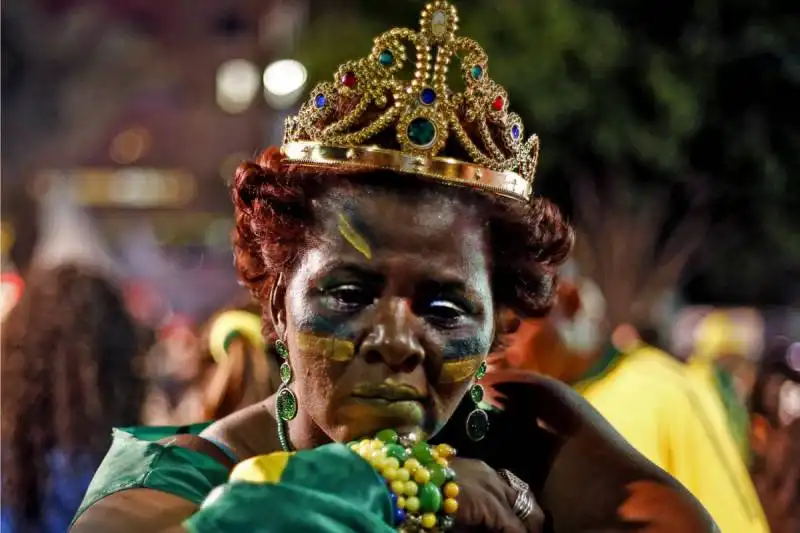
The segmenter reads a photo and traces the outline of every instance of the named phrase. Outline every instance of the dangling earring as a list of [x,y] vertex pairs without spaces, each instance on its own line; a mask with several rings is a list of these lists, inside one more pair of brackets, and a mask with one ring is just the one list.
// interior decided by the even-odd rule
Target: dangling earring
[[[480,408],[480,403],[484,397],[484,388],[480,385],[476,383],[469,389],[469,395],[475,405],[475,409],[469,413],[466,422],[466,429],[468,437],[472,440],[477,442],[485,438],[489,428],[489,419],[487,414],[484,410]],[[482,361],[477,370],[475,376],[476,382],[485,376],[487,369],[486,361]]]
[[289,361],[289,353],[288,348],[284,342],[280,339],[275,342],[275,349],[283,361],[280,367],[279,373],[281,380],[281,384],[277,392],[276,409],[278,417],[277,424],[278,434],[281,446],[286,451],[291,451],[291,445],[288,440],[285,423],[295,418],[297,414],[298,408],[297,398],[289,387],[293,374]]

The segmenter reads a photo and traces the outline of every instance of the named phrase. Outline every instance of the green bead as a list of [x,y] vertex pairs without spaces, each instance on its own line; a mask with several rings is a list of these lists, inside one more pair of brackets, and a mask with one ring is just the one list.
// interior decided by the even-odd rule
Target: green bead
[[446,481],[446,482],[453,481],[456,477],[455,471],[449,467],[444,470]]
[[376,438],[386,443],[396,443],[398,439],[398,435],[397,432],[391,429],[385,429],[380,431],[376,434]]
[[275,348],[277,352],[282,359],[287,359],[289,355],[288,348],[284,342],[280,340],[275,341]]
[[283,384],[287,384],[291,381],[292,377],[292,371],[290,366],[288,362],[283,362],[280,368],[280,377]]
[[419,117],[411,121],[407,130],[407,134],[410,141],[415,145],[423,147],[430,145],[434,140],[436,136],[436,127],[433,122],[426,118]]
[[478,404],[483,400],[484,396],[484,388],[480,385],[474,385],[470,390],[470,396],[474,403]]
[[434,484],[436,487],[440,487],[446,482],[447,475],[445,467],[444,467],[436,463],[429,466],[428,469],[430,473],[430,483]]
[[282,388],[279,392],[276,402],[277,412],[280,418],[285,421],[293,420],[297,414],[297,399],[291,390],[287,388]]
[[410,457],[410,453],[408,450],[397,444],[386,444],[386,452],[389,457],[393,457],[398,460],[401,464],[405,461]]
[[479,366],[477,370],[475,375],[475,379],[478,380],[482,379],[486,374],[487,370],[487,365],[485,361],[482,361]]
[[426,465],[431,463],[435,461],[431,451],[430,446],[425,442],[423,441],[416,444],[412,449],[412,453],[414,456],[421,464]]
[[424,512],[436,513],[440,510],[442,502],[442,496],[440,490],[432,483],[428,482],[421,486],[418,495],[421,510]]
[[379,62],[384,66],[390,66],[394,63],[394,58],[392,52],[388,50],[385,50],[379,54]]

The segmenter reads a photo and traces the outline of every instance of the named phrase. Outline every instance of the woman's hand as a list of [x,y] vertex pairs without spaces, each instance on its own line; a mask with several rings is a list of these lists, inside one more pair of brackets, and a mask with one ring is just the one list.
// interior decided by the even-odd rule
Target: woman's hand
[[514,512],[514,504],[518,496],[518,491],[507,483],[492,469],[482,461],[460,458],[453,458],[450,465],[456,473],[456,480],[461,490],[458,499],[459,505],[454,528],[456,532],[476,531],[518,533],[538,533],[542,531],[544,516],[539,506],[535,505],[533,510],[523,522]]

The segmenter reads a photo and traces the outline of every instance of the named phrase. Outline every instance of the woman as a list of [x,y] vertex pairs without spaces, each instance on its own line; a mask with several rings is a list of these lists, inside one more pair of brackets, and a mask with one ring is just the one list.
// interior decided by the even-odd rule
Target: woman
[[[535,136],[523,142],[520,118],[507,112],[506,93],[487,76],[486,56],[475,42],[455,36],[456,10],[440,0],[423,11],[421,31],[393,30],[377,38],[371,55],[341,66],[333,83],[319,84],[298,116],[288,120],[284,145],[239,168],[232,187],[236,221],[234,244],[239,276],[261,303],[266,344],[283,359],[279,393],[205,427],[148,435],[159,442],[144,442],[140,431],[120,433],[85,500],[74,532],[181,531],[364,531],[417,530],[537,531],[624,530],[711,531],[712,523],[701,507],[674,481],[630,449],[584,402],[554,382],[526,378],[499,387],[505,409],[490,414],[480,408],[482,389],[474,382],[483,376],[485,357],[507,329],[502,317],[508,308],[523,316],[541,316],[549,310],[553,283],[551,272],[569,253],[573,234],[553,205],[529,195],[539,146]],[[446,88],[447,63],[458,50],[467,91],[455,95]],[[398,79],[406,56],[401,41],[416,43],[419,61],[413,84]],[[228,479],[230,466],[240,461],[231,483],[210,492]],[[340,442],[368,438],[352,445],[369,463]],[[429,437],[448,445],[432,449],[424,440]]]
[[135,325],[126,311],[119,291],[100,274],[84,267],[67,265],[38,271],[30,276],[20,301],[4,322],[2,355],[2,530],[9,533],[26,532],[62,532],[66,530],[97,467],[109,442],[109,434],[113,425],[138,423],[142,386],[133,366],[138,344]]

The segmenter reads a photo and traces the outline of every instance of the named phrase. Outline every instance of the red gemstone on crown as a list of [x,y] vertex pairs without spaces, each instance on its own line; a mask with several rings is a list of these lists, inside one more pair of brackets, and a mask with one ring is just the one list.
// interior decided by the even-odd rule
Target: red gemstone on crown
[[501,96],[497,96],[494,100],[492,104],[492,108],[496,111],[500,111],[504,108],[505,102],[504,98]]
[[357,82],[357,76],[352,72],[347,72],[342,76],[341,81],[343,85],[349,88],[353,88]]

